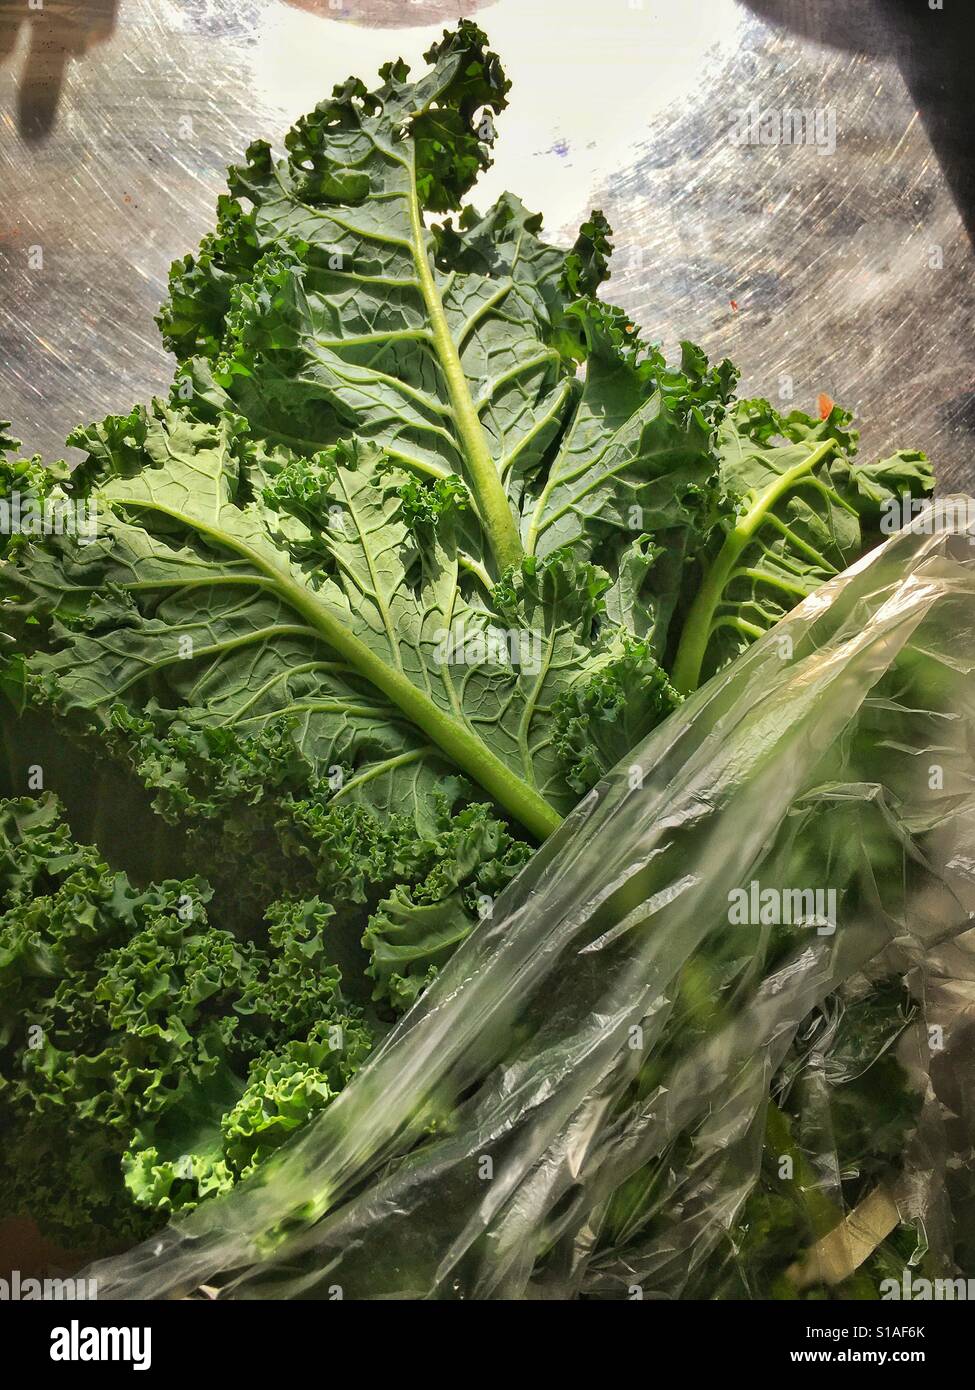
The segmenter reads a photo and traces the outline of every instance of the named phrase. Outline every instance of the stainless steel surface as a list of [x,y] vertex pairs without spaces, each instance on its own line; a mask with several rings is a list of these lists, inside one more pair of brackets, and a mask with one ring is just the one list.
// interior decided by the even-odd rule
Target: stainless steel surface
[[[592,205],[602,205],[617,232],[616,272],[607,292],[671,350],[683,336],[741,364],[744,390],[814,409],[820,392],[856,409],[870,453],[900,445],[926,448],[947,485],[974,487],[972,249],[893,56],[868,51],[856,24],[809,38],[757,15],[777,9],[769,0],[603,0],[470,0],[466,5],[437,0],[41,0],[0,1],[0,415],[11,416],[27,447],[57,457],[68,429],[166,388],[172,370],[152,324],[170,260],[193,246],[209,225],[225,167],[255,135],[279,138],[290,121],[352,71],[366,77],[397,52],[416,62],[441,27],[459,14],[478,15],[514,81],[511,105],[499,123],[497,158],[478,203],[508,186],[545,213],[549,235],[567,234]],[[738,112],[754,102],[762,111],[817,107],[835,119],[835,151],[800,144],[740,145],[729,138]]]

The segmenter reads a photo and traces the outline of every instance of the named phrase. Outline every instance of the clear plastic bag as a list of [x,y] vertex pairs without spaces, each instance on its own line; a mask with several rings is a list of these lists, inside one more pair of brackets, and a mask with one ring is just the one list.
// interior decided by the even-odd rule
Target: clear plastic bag
[[975,1008],[975,726],[975,540],[941,503],[818,593],[686,702],[589,796],[537,854],[349,1088],[292,1143],[229,1196],[210,1201],[136,1250],[91,1267],[102,1297],[183,1297],[203,1285],[236,1297],[495,1298],[799,1296],[866,1279],[871,1297],[885,1271],[954,1275],[969,1241],[971,1174],[961,1159],[975,1138],[970,1024]]

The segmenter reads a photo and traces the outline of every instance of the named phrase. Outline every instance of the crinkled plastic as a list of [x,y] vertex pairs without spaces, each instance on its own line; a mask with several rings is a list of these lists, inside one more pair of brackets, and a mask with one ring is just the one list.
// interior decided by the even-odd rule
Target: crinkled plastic
[[183,1297],[206,1285],[224,1297],[507,1298],[795,1296],[870,1276],[892,1270],[953,1276],[973,1250],[970,1152],[975,1134],[972,1046],[975,1008],[975,536],[943,502],[820,591],[686,702],[589,796],[537,854],[345,1093],[253,1178],[130,1252],[92,1267],[102,1297]]

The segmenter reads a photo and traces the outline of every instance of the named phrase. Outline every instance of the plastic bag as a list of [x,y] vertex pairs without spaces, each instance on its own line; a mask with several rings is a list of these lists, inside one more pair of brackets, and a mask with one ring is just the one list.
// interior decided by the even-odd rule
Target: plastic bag
[[862,1294],[875,1297],[881,1277],[953,1276],[969,1240],[971,1172],[958,1160],[974,1139],[969,1021],[975,1010],[975,681],[975,538],[954,518],[972,513],[940,504],[813,596],[684,704],[586,799],[525,869],[347,1090],[292,1143],[229,1196],[210,1201],[134,1251],[91,1267],[102,1297],[157,1298],[217,1287],[222,1297],[495,1298],[800,1296],[866,1281]]

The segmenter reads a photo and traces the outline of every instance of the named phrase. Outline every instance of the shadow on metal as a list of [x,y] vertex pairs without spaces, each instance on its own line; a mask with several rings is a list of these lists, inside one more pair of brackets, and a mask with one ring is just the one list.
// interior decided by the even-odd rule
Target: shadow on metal
[[36,142],[44,139],[54,127],[66,69],[70,61],[82,58],[95,45],[109,38],[115,29],[118,0],[47,0],[42,4],[25,4],[23,0],[3,0],[0,4],[0,62],[10,60],[14,55],[23,31],[27,32],[27,53],[20,73],[17,102],[17,128],[23,139]]
[[894,56],[907,85],[971,239],[975,242],[975,164],[969,130],[972,84],[972,55],[975,50],[975,13],[969,7],[932,4],[925,0],[861,0],[854,6],[846,0],[743,0],[750,10],[767,22],[778,25],[807,40],[853,53]]

